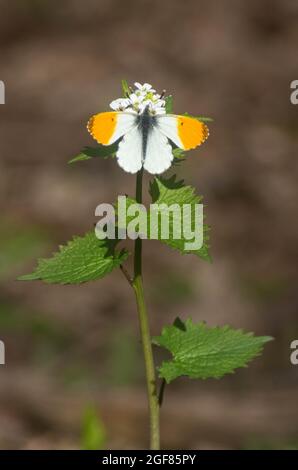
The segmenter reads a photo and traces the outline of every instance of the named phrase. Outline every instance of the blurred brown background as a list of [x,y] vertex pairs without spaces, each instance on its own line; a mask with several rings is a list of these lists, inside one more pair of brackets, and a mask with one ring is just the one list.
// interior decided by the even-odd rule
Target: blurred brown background
[[0,366],[0,448],[84,448],[84,423],[89,405],[97,412],[106,448],[144,448],[148,442],[146,401],[143,366],[134,298],[120,271],[100,281],[80,286],[58,286],[16,282],[15,277],[31,270],[37,256],[46,256],[74,234],[82,234],[93,226],[96,204],[114,201],[118,194],[133,193],[134,177],[121,171],[114,160],[95,159],[70,166],[66,163],[86,145],[93,145],[84,125],[91,114],[107,109],[110,101],[120,95],[120,80],[147,82],[174,95],[174,111],[213,117],[210,139],[202,148],[191,153],[178,172],[205,197],[207,221],[211,225],[212,265],[191,256],[184,257],[155,242],[145,244],[144,257],[146,294],[154,335],[178,315],[221,325],[226,324],[275,337],[275,341],[265,346],[265,352],[248,367],[219,381],[198,382],[180,378],[167,389],[162,412],[162,444],[164,448],[298,448],[297,368],[290,363],[290,342],[298,337],[297,312],[297,164],[298,108],[290,103],[290,81],[297,79],[298,5],[296,0],[207,1],[65,0],[57,2],[46,0],[0,1],[0,6],[0,79],[6,83],[6,105],[0,106],[1,276],[0,307],[0,338],[6,345],[6,366]]

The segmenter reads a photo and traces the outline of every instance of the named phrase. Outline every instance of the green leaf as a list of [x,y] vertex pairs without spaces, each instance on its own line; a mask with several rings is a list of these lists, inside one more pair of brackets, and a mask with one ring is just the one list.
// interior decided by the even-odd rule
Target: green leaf
[[183,322],[178,318],[174,324],[163,328],[161,336],[153,338],[153,343],[163,347],[170,351],[173,356],[171,360],[163,362],[159,368],[159,375],[169,383],[176,378],[180,376],[187,376],[190,378],[220,378],[226,374],[231,373],[237,368],[246,366],[249,361],[260,354],[265,343],[274,339],[267,336],[256,337],[251,333],[245,333],[241,330],[235,330],[228,326],[208,328],[205,323],[194,324],[190,318]]
[[92,157],[87,155],[87,154],[82,152],[75,157],[68,161],[68,164],[72,164],[80,161],[83,161],[92,159]]
[[173,97],[174,96],[170,95],[165,98],[165,109],[167,114],[169,114],[173,113]]
[[130,95],[131,92],[129,88],[128,83],[124,78],[122,81],[121,79],[122,93],[124,98],[125,98],[129,95]]
[[[191,208],[191,226],[186,227],[182,222],[181,227],[181,233],[183,234],[183,230],[189,229],[194,230],[195,226],[195,206],[202,203],[202,196],[196,195],[193,187],[184,184],[183,180],[177,181],[175,174],[173,176],[167,179],[163,177],[157,177],[150,183],[150,194],[152,199],[152,203],[161,204],[165,204],[170,207],[173,204],[178,204],[182,210],[183,204],[189,204]],[[183,254],[193,254],[207,261],[211,261],[208,242],[209,238],[208,234],[209,230],[208,226],[204,224],[203,229],[203,243],[202,247],[196,250],[189,250],[185,248],[185,244],[193,240],[188,240],[183,236],[181,238],[175,238],[173,232],[173,216],[170,214],[170,231],[168,239],[163,239],[159,237],[160,241],[175,249],[180,251]],[[161,221],[159,217],[159,225],[160,227]]]
[[[203,224],[203,245],[197,249],[189,249],[186,244],[194,242],[194,236],[190,239],[186,239],[185,234],[187,231],[195,233],[195,216],[196,204],[202,204],[202,196],[195,195],[194,190],[191,186],[185,186],[183,181],[176,181],[176,175],[169,178],[156,177],[150,184],[150,192],[152,199],[152,203],[161,205],[158,212],[158,217],[154,217],[151,221],[151,211],[147,209],[146,229],[146,233],[142,228],[136,231],[150,239],[157,239],[183,254],[193,254],[207,261],[211,261],[211,257],[209,252],[208,237],[209,227]],[[180,229],[181,227],[181,236],[177,237],[174,231],[174,218],[172,210],[168,210],[172,204],[179,206],[181,217]],[[137,204],[135,199],[126,197],[126,227],[120,225],[118,219],[118,227],[121,229],[127,228],[128,224],[134,220],[136,216],[132,216],[128,215],[128,211],[131,205]],[[182,214],[184,205],[190,205],[191,215],[190,220],[187,220],[188,223],[183,223],[183,218]],[[168,233],[162,233],[162,226],[166,225],[169,219],[169,229]],[[116,204],[116,212],[118,208]]]
[[98,414],[93,406],[89,406],[85,410],[83,418],[82,433],[82,448],[85,450],[103,450],[106,445],[106,432],[105,427],[103,423]]
[[174,148],[172,154],[173,152],[174,158],[181,159],[181,160],[184,159],[185,155],[185,151],[182,149],[178,147],[176,148]]
[[209,117],[199,116],[195,116],[191,115],[187,112],[183,114],[186,116],[191,117],[198,120],[202,122],[213,122],[213,119]]
[[118,241],[116,240],[99,240],[93,231],[88,233],[83,237],[74,237],[72,241],[68,242],[67,245],[60,247],[60,251],[54,254],[52,258],[46,259],[39,259],[37,267],[33,273],[21,276],[18,280],[42,280],[48,283],[71,284],[76,284],[98,279],[103,277],[117,267],[119,267],[128,256],[128,252],[124,251],[115,251],[115,247]]
[[202,122],[211,122],[215,121],[213,119],[209,117],[199,116],[194,116],[194,118]]
[[118,142],[113,143],[115,144],[104,146],[106,145],[100,145],[100,144],[95,147],[84,147],[82,151],[75,157],[68,161],[69,164],[75,163],[79,161],[89,160],[90,159],[94,157],[108,158],[110,156],[115,156],[115,154],[118,148]]

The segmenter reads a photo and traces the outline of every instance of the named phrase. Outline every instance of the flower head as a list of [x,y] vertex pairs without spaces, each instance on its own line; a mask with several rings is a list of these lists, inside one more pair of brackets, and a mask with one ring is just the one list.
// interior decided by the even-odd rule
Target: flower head
[[151,84],[147,83],[141,84],[137,81],[135,84],[135,89],[131,92],[127,98],[120,98],[115,100],[110,103],[110,107],[114,110],[119,111],[127,111],[139,114],[142,114],[147,107],[152,115],[165,114],[165,100],[161,99],[161,95],[157,93],[155,89],[153,89]]

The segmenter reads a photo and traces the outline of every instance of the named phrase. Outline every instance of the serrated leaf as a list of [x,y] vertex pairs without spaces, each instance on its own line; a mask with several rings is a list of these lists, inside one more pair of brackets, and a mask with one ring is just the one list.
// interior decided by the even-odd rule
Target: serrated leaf
[[88,160],[94,157],[109,158],[107,157],[114,156],[118,148],[118,141],[114,143],[114,144],[106,146],[104,145],[100,145],[100,144],[95,147],[84,147],[82,151],[75,157],[68,161],[69,164],[75,163],[81,161]]
[[255,337],[252,333],[246,333],[241,330],[235,330],[228,326],[208,328],[205,323],[194,324],[190,318],[184,322],[180,320],[171,326],[164,327],[161,336],[153,338],[154,344],[161,346],[170,351],[173,356],[171,360],[163,362],[159,368],[159,375],[169,383],[176,378],[180,376],[187,376],[190,378],[220,378],[226,374],[231,373],[237,368],[246,366],[248,362],[260,354],[265,343],[273,339],[273,338],[266,336]]
[[[184,184],[183,180],[177,181],[175,174],[173,176],[167,179],[163,177],[157,177],[150,183],[150,194],[152,199],[152,203],[161,204],[165,204],[170,207],[173,204],[178,204],[182,208],[184,204],[189,204],[191,208],[191,224],[188,228],[194,230],[195,217],[194,216],[196,204],[202,204],[202,196],[196,195],[193,187]],[[170,217],[170,235],[168,239],[163,239],[159,238],[162,242],[179,251],[183,254],[193,254],[200,257],[205,260],[211,261],[208,242],[209,238],[208,234],[209,228],[205,223],[203,226],[203,243],[202,247],[196,250],[189,250],[185,248],[185,244],[193,240],[186,240],[183,236],[180,238],[175,238],[173,234],[173,217]],[[182,224],[181,231],[183,235],[183,228],[187,228]]]
[[60,251],[54,254],[51,258],[38,260],[38,265],[33,273],[19,277],[19,280],[42,280],[48,283],[71,284],[76,284],[98,279],[109,273],[115,268],[119,267],[122,262],[127,258],[128,254],[126,251],[114,251],[118,240],[99,240],[93,231],[88,233],[83,237],[75,237],[64,246],[60,246]]
[[165,98],[165,109],[167,114],[169,114],[173,113],[173,97],[174,96],[170,95]]
[[[161,231],[161,215],[162,213],[166,222],[166,209],[160,206],[159,217],[151,220],[151,215],[149,209],[147,212],[147,232],[143,233],[141,229],[137,231],[149,239],[157,239],[174,249],[178,250],[183,254],[193,254],[207,261],[211,261],[211,257],[209,253],[208,238],[209,229],[207,225],[203,224],[203,244],[201,248],[195,249],[188,249],[186,244],[194,241],[194,239],[186,239],[184,235],[183,229],[188,229],[194,232],[195,226],[195,217],[194,213],[196,209],[196,204],[201,204],[202,200],[201,196],[195,195],[194,190],[191,186],[185,186],[183,181],[176,181],[175,175],[169,178],[155,177],[153,181],[150,185],[150,192],[153,204],[160,204],[169,207],[174,204],[179,206],[180,212],[182,214],[183,205],[189,205],[191,209],[191,217],[187,225],[183,223],[183,218],[181,214],[181,237],[176,237],[174,233],[173,214],[170,210],[168,213],[169,225],[169,233],[164,236]],[[126,227],[118,225],[120,229],[126,228],[130,222],[134,220],[136,216],[128,216],[129,206],[137,204],[135,199],[126,197]]]
[[122,81],[121,79],[122,93],[124,98],[125,98],[131,93],[129,88],[127,80],[123,79]]

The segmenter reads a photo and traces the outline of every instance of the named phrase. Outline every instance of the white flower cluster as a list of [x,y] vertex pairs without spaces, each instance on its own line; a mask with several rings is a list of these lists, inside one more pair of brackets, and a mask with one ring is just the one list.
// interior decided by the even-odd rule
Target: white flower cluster
[[110,103],[111,108],[116,111],[124,111],[133,112],[137,114],[141,114],[148,106],[151,114],[165,114],[165,100],[153,89],[151,85],[147,83],[143,84],[143,85],[137,82],[133,85],[135,85],[135,90],[126,98],[120,98],[115,100]]

